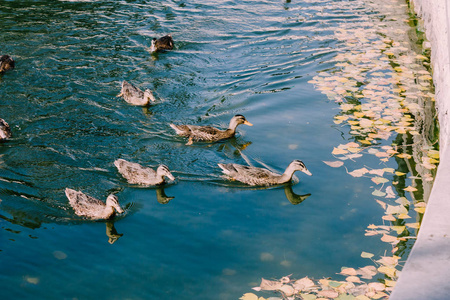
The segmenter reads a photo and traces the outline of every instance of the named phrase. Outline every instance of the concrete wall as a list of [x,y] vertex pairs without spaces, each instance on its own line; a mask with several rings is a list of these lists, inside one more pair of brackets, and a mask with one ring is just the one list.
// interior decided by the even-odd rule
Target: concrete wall
[[438,114],[440,129],[440,161],[435,182],[431,193],[418,237],[390,299],[395,300],[421,300],[425,299],[436,300],[450,299],[450,0],[411,0],[416,12],[423,21],[427,39],[431,42],[431,61],[433,72],[433,79],[436,89],[436,106]]

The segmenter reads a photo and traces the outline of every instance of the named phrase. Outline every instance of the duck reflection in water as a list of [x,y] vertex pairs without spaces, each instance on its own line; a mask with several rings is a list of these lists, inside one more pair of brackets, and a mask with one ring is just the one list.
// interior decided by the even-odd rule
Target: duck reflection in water
[[301,195],[294,193],[291,182],[285,185],[284,190],[286,197],[292,205],[297,205],[301,203],[308,198],[308,197],[312,195],[310,193]]
[[119,234],[116,229],[114,225],[114,222],[110,221],[107,221],[106,224],[106,234],[108,238],[108,243],[110,244],[114,244],[119,238],[123,236],[123,234]]
[[164,190],[163,186],[159,186],[158,188],[157,186],[156,193],[157,201],[161,204],[166,204],[170,202],[171,200],[175,198],[176,197],[171,197],[166,195]]

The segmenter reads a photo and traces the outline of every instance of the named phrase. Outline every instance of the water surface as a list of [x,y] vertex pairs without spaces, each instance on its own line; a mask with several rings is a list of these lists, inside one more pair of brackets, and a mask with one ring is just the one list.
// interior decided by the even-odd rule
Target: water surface
[[[363,235],[367,225],[378,221],[384,212],[370,196],[373,183],[344,176],[346,170],[329,168],[321,161],[333,159],[331,149],[350,140],[333,121],[338,106],[308,83],[318,72],[332,67],[341,42],[333,36],[339,24],[364,21],[373,11],[356,1],[233,1],[136,1],[6,1],[0,6],[1,52],[13,55],[17,63],[15,70],[0,77],[0,116],[11,124],[14,138],[0,144],[0,289],[4,299],[93,299],[236,299],[260,282],[260,277],[277,278],[289,274],[322,278],[338,272],[342,266],[365,265],[360,253],[367,250],[380,255],[391,248],[377,239],[369,239]],[[302,159],[314,176],[297,175],[301,180],[297,184],[265,189],[247,188],[222,180],[217,163],[249,163],[282,172],[293,159]],[[111,223],[86,221],[75,216],[64,194],[65,187],[73,188],[103,200],[114,191],[128,212]],[[206,124],[225,127],[234,114],[243,114],[254,126],[239,126],[237,137],[222,143],[185,145],[186,140],[175,136],[168,123]],[[161,189],[130,186],[120,177],[113,164],[118,157],[151,166],[165,163],[179,180]],[[122,79],[152,90],[160,103],[147,108],[134,107],[117,97]],[[151,39],[169,33],[174,37],[176,50],[152,55],[148,50]]]

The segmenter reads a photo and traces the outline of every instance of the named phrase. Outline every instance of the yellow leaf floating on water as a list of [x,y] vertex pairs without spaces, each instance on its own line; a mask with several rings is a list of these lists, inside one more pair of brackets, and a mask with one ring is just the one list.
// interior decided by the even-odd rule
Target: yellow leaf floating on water
[[417,188],[410,186],[407,187],[402,190],[404,190],[408,192],[413,192],[417,191]]
[[405,214],[401,214],[396,217],[399,219],[406,219],[411,218],[409,215]]
[[420,223],[416,222],[417,223],[407,223],[405,224],[406,226],[411,228],[416,229],[420,228]]
[[405,230],[405,226],[393,226],[391,227],[398,235],[400,234]]
[[395,175],[400,176],[406,175],[406,173],[401,172],[397,171],[396,170]]
[[419,213],[424,214],[426,209],[425,207],[415,207],[414,210]]
[[332,152],[333,155],[345,154],[349,152],[347,150],[334,147],[334,148]]
[[394,278],[397,270],[394,268],[392,267],[382,266],[378,268],[378,270],[379,272],[385,274],[390,277],[393,278]]
[[435,150],[429,150],[427,154],[428,157],[435,159],[439,159],[440,155],[439,157],[439,151]]

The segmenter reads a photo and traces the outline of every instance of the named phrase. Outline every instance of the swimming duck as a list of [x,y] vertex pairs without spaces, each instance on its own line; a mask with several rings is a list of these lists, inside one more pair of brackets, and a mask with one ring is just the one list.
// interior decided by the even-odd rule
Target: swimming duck
[[11,132],[10,127],[6,121],[0,118],[0,140],[7,139],[11,137]]
[[87,217],[91,219],[109,219],[114,216],[116,211],[120,214],[124,212],[120,205],[119,205],[117,196],[110,194],[106,200],[106,204],[99,200],[89,196],[79,191],[76,191],[72,189],[66,188],[65,193],[68,199],[70,204],[75,211],[76,215]]
[[125,179],[131,184],[137,184],[149,186],[154,185],[159,185],[165,183],[165,176],[171,180],[175,180],[175,177],[171,173],[167,166],[163,165],[159,166],[156,171],[150,168],[141,166],[140,164],[129,162],[125,160],[121,159],[117,159],[114,163],[118,170]]
[[290,181],[295,171],[301,171],[310,176],[312,175],[301,160],[293,160],[289,165],[283,174],[278,174],[266,169],[236,164],[217,164],[222,170],[225,175],[230,179],[239,181],[252,186],[259,185],[264,185],[266,186],[286,183]]
[[1,55],[0,58],[0,73],[2,73],[6,71],[14,69],[15,65],[13,58],[8,55]]
[[172,36],[169,34],[158,39],[154,38],[152,40],[150,50],[151,52],[168,50],[172,50],[174,47]]
[[241,124],[244,124],[249,126],[253,126],[253,124],[247,121],[243,115],[238,114],[233,117],[230,122],[228,129],[224,130],[220,130],[216,128],[209,126],[183,125],[169,124],[175,130],[177,134],[181,136],[188,137],[189,139],[186,145],[191,145],[194,141],[198,141],[213,142],[221,140],[230,138],[234,136],[236,132],[236,127]]
[[133,105],[141,106],[145,106],[149,104],[151,102],[156,102],[156,100],[152,92],[148,89],[146,89],[143,93],[143,91],[132,84],[126,81],[122,82],[121,92],[116,96],[119,97],[123,97],[125,101]]

